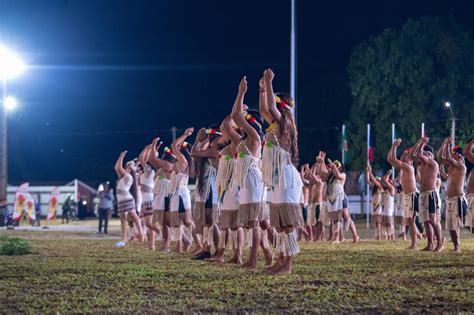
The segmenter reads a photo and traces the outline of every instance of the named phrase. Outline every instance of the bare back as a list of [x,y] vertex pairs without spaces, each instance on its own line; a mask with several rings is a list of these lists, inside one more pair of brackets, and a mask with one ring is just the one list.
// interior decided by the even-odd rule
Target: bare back
[[408,163],[402,161],[403,165],[400,169],[400,183],[402,187],[402,190],[404,194],[410,194],[416,191],[416,180],[414,171],[414,167]]

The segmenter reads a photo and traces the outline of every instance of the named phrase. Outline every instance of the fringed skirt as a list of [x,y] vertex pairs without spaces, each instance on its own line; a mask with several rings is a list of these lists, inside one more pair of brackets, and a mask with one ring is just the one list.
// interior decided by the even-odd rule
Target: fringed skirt
[[259,221],[261,216],[261,212],[263,211],[261,202],[255,202],[257,203],[253,203],[241,204],[238,211],[237,221],[237,225],[241,227],[248,227],[251,221]]
[[238,214],[239,210],[221,210],[219,218],[219,226],[221,230],[229,229],[237,229],[238,227],[237,221],[238,219]]
[[118,201],[118,212],[121,213],[125,213],[129,211],[135,210],[136,207],[135,202],[135,201],[132,197],[131,199],[127,199]]
[[207,208],[205,203],[200,201],[196,201],[194,207],[194,212],[193,219],[196,229],[197,234],[203,234],[203,227],[208,226],[219,223],[219,208],[217,204],[207,205],[213,208]]
[[270,206],[270,223],[273,227],[277,228],[296,227],[303,226],[304,222],[301,209],[301,205],[298,203],[291,203],[293,204],[286,203],[276,204],[272,203]]

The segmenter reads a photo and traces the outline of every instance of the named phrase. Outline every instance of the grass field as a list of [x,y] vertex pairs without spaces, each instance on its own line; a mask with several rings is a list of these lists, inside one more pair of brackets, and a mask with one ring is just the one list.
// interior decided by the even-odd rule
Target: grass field
[[297,258],[294,274],[289,276],[270,276],[263,273],[263,261],[255,272],[231,266],[216,266],[209,263],[192,261],[189,255],[167,254],[147,251],[142,244],[129,244],[125,249],[114,248],[114,240],[88,239],[70,232],[5,231],[1,229],[0,234],[29,238],[33,248],[33,254],[13,257],[0,256],[0,313],[76,312],[155,312],[160,313],[193,311],[198,312],[397,312],[421,312],[425,311],[448,312],[474,311],[474,239],[464,231],[462,247],[463,254],[451,254],[451,244],[447,243],[447,251],[441,254],[407,251],[408,243],[400,241],[392,242],[363,241],[356,246],[346,243],[336,246],[325,243],[301,243],[302,252]]

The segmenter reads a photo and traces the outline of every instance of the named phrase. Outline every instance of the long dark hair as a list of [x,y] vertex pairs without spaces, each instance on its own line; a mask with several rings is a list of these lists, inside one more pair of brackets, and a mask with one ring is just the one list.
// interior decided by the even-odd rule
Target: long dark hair
[[[247,109],[247,113],[252,116],[255,120],[252,119],[250,120],[246,118],[246,119],[251,126],[256,130],[260,137],[261,140],[263,137],[263,128],[262,128],[264,121],[263,117],[260,114],[257,110],[253,109],[249,109],[248,111]],[[243,137],[246,138],[246,136]]]
[[291,110],[294,106],[294,101],[290,95],[285,93],[277,93],[276,95],[280,100],[280,102],[277,102],[277,108],[281,114],[281,118],[279,122],[280,136],[284,143],[289,143],[292,163],[297,166],[299,162],[298,137],[298,133]]
[[181,146],[180,151],[185,157],[188,163],[188,169],[189,175],[190,177],[194,177],[194,170],[195,166],[194,165],[194,161],[191,154],[192,144],[186,142]]

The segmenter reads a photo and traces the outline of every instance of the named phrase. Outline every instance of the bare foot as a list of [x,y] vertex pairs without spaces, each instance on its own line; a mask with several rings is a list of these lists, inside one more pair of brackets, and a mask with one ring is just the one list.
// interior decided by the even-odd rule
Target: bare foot
[[200,245],[195,245],[197,246],[193,249],[191,253],[195,255],[196,255],[202,252],[203,248],[203,246],[202,245],[198,246]]
[[412,245],[408,248],[406,249],[410,250],[416,250],[416,245]]
[[244,264],[240,266],[247,269],[254,269],[256,268],[256,264],[253,263],[249,261]]
[[417,233],[416,235],[417,239],[421,240],[422,238],[423,240],[423,237],[421,233]]
[[353,243],[357,244],[360,240],[360,239],[359,235],[356,235],[353,239]]
[[286,275],[291,274],[291,269],[288,268],[284,266],[282,266],[276,270],[270,273],[273,275]]
[[423,249],[420,251],[433,251],[433,246],[431,245],[428,245]]
[[452,252],[458,254],[462,253],[461,252],[460,248],[455,248],[455,250],[454,248]]
[[184,246],[183,250],[184,252],[188,252],[191,246],[192,246],[192,242],[184,242]]
[[227,261],[227,263],[235,264],[238,265],[242,265],[242,260],[240,258],[234,257],[233,258]]
[[161,252],[169,253],[171,251],[169,250],[171,249],[167,248],[164,247],[160,249],[160,253]]
[[209,258],[209,261],[217,264],[223,264],[224,262],[224,256],[215,256],[211,261]]
[[444,244],[445,246],[445,238],[443,237],[440,245],[439,243],[435,249],[435,252],[439,253],[444,251],[445,249]]
[[271,266],[273,262],[274,255],[272,252],[271,255],[265,255],[266,265],[267,266]]
[[334,242],[333,240],[331,244],[338,244],[341,242],[338,240],[334,240]]

